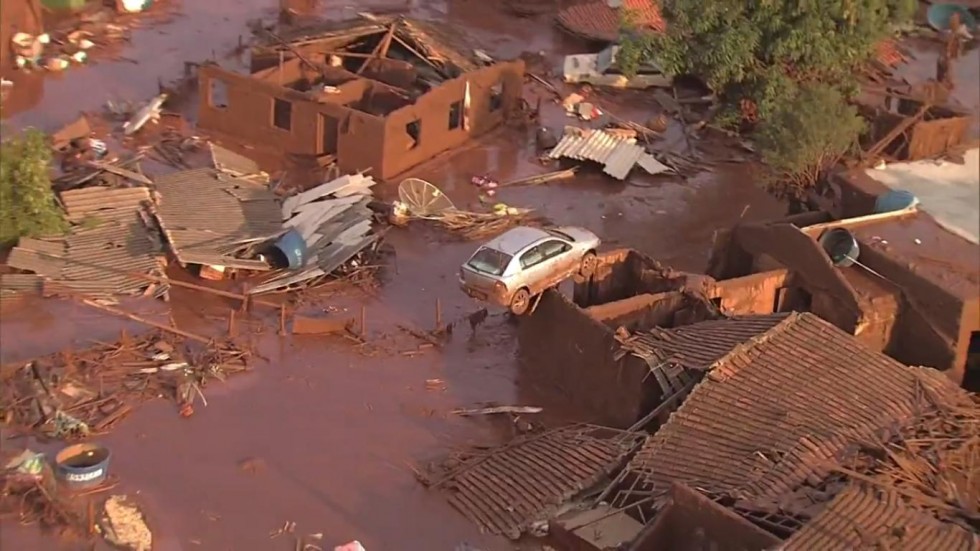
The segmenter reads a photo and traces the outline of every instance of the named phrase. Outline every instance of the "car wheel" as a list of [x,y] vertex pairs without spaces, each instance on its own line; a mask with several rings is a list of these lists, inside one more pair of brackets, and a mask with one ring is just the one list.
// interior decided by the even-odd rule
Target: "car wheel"
[[585,278],[590,278],[596,271],[598,264],[598,260],[596,254],[593,252],[588,252],[583,257],[580,264],[579,275]]
[[531,297],[529,292],[525,287],[516,291],[513,296],[510,303],[510,309],[512,313],[518,316],[523,315],[529,309]]

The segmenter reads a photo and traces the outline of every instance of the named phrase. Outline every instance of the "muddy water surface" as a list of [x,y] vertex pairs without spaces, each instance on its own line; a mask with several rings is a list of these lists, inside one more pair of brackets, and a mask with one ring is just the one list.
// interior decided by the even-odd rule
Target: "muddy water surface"
[[[169,401],[147,404],[102,441],[114,451],[112,470],[145,505],[161,550],[208,549],[261,550],[294,548],[291,541],[268,535],[288,521],[297,522],[297,533],[322,532],[330,545],[357,538],[370,550],[448,550],[464,540],[486,550],[513,549],[511,542],[485,535],[449,507],[443,497],[417,484],[410,466],[467,443],[496,443],[514,433],[508,423],[490,419],[460,419],[450,409],[488,401],[546,406],[544,421],[555,423],[578,417],[547,389],[526,384],[516,370],[514,333],[505,316],[493,315],[473,336],[464,322],[445,348],[411,356],[400,354],[418,345],[398,330],[399,324],[428,329],[434,325],[436,299],[441,299],[445,320],[454,320],[480,307],[456,290],[455,272],[476,245],[461,243],[432,228],[416,225],[390,232],[388,242],[395,252],[377,296],[336,298],[306,306],[356,313],[365,305],[369,332],[390,351],[369,357],[346,342],[322,337],[278,337],[276,313],[256,311],[251,339],[267,361],[256,359],[255,372],[206,389],[208,404],[189,419],[181,419]],[[493,200],[533,208],[556,223],[585,225],[599,233],[610,246],[634,247],[680,269],[703,269],[713,232],[738,220],[774,217],[783,210],[756,187],[744,167],[723,166],[689,179],[636,177],[625,183],[613,181],[594,170],[584,170],[575,180],[500,191]],[[248,19],[274,14],[272,1],[186,2],[181,15],[168,24],[139,30],[124,54],[139,63],[101,63],[43,81],[43,95],[31,109],[12,117],[13,125],[51,128],[74,118],[79,110],[95,110],[109,97],[142,100],[156,93],[157,77],[167,81],[180,76],[184,61],[223,55],[234,47]],[[112,340],[124,326],[134,332],[139,327],[69,303],[40,300],[20,307],[5,306],[0,323],[3,360],[21,359],[98,339]],[[547,19],[514,20],[486,2],[407,3],[415,14],[449,20],[473,36],[491,55],[512,56],[524,51],[548,51],[551,64],[563,53],[588,50],[586,46],[558,37]],[[549,170],[538,164],[528,130],[506,129],[475,146],[413,172],[443,188],[459,206],[479,208],[478,192],[468,181],[475,174],[489,174],[501,181]],[[126,302],[124,308],[204,334],[219,334],[225,325],[219,320],[235,304],[176,288],[171,303]],[[598,100],[621,116],[645,120],[655,107],[636,97],[622,103],[606,96]],[[0,548],[37,548],[38,535],[3,524]],[[555,104],[545,103],[544,122],[556,130],[572,123]],[[446,392],[426,391],[425,379],[445,379]],[[265,467],[245,473],[238,463],[254,457]],[[396,196],[394,183],[378,189],[387,199]],[[370,2],[357,10],[407,4]],[[332,6],[333,18],[356,10]]]

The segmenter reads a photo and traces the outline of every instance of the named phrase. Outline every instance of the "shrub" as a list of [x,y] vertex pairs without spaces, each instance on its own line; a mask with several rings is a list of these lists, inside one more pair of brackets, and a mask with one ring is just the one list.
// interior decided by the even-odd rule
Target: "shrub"
[[38,237],[63,233],[68,226],[55,199],[48,170],[51,153],[44,134],[32,129],[0,142],[0,244],[7,245],[13,244],[22,236]]

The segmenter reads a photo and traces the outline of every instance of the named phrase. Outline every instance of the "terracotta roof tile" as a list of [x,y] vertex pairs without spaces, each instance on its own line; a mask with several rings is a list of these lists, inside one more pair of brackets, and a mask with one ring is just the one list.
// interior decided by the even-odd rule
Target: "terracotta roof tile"
[[[711,371],[657,433],[650,437],[628,466],[650,486],[667,491],[673,481],[680,482],[712,492],[727,493],[745,498],[777,496],[793,488],[812,475],[821,475],[820,466],[858,439],[865,438],[898,421],[911,420],[921,399],[920,385],[935,390],[938,396],[964,392],[935,370],[907,367],[865,346],[852,337],[815,315],[793,313],[767,332],[713,362]],[[718,321],[689,325],[685,331],[691,335],[703,330],[705,335],[716,332]]]
[[[978,544],[974,536],[956,525],[941,522],[929,515],[904,505],[894,493],[877,496],[870,490],[851,484],[838,494],[823,511],[785,542],[782,551],[801,551],[815,549],[823,551],[846,551],[865,548],[932,549],[948,551],[971,551],[977,549]],[[860,518],[860,530],[855,529],[855,520]]]
[[900,51],[895,40],[891,39],[887,39],[877,43],[875,56],[877,61],[888,67],[893,68],[905,60],[905,58]]
[[613,8],[608,5],[605,0],[601,0],[582,4],[574,5],[559,11],[557,18],[558,24],[569,32],[589,39],[612,42],[618,39],[621,23],[621,10],[627,10],[634,13],[641,26],[657,31],[663,31],[666,27],[658,6],[653,0],[622,0],[622,8]]

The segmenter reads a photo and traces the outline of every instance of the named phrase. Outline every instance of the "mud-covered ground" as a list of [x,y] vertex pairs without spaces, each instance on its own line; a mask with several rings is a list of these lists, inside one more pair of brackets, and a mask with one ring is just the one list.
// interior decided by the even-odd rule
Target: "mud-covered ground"
[[[207,389],[208,404],[187,420],[179,418],[173,403],[162,401],[143,406],[102,441],[113,450],[111,470],[123,480],[123,490],[140,496],[161,551],[192,549],[292,550],[292,541],[268,535],[290,520],[299,534],[323,532],[325,548],[357,538],[370,550],[448,550],[465,541],[487,551],[516,548],[513,543],[485,535],[453,510],[438,492],[429,492],[415,480],[411,466],[464,444],[500,442],[512,434],[509,425],[489,419],[463,419],[448,413],[452,408],[490,401],[546,407],[542,419],[552,422],[578,418],[551,389],[526,382],[534,366],[518,365],[514,332],[504,316],[491,316],[473,337],[465,323],[445,348],[412,357],[395,353],[366,357],[345,341],[322,337],[277,337],[278,315],[257,310],[254,341],[267,362],[257,361],[255,371]],[[744,165],[728,164],[690,179],[638,177],[627,183],[615,182],[593,170],[567,181],[500,191],[496,199],[515,206],[533,207],[556,223],[585,225],[597,232],[611,246],[634,247],[680,269],[702,270],[714,231],[740,219],[764,219],[782,215],[783,207],[761,192]],[[144,100],[157,92],[157,80],[169,81],[181,75],[184,62],[216,57],[226,63],[249,19],[274,17],[273,0],[185,2],[171,21],[140,28],[120,54],[133,61],[100,62],[53,77],[30,77],[31,97],[14,100],[23,108],[5,121],[15,127],[36,126],[49,131],[86,111],[98,110],[106,99]],[[366,305],[369,331],[376,338],[398,334],[397,324],[432,328],[436,298],[441,300],[446,321],[456,319],[479,307],[455,288],[456,268],[475,247],[423,225],[389,231],[387,243],[394,251],[376,296],[354,295],[314,302],[319,306],[356,311]],[[416,16],[447,20],[465,30],[492,55],[508,58],[524,51],[545,52],[550,64],[566,53],[589,51],[589,46],[561,36],[546,17],[519,20],[498,10],[497,3],[453,0],[442,2],[366,2],[355,7],[330,5],[330,16],[340,18],[379,8],[406,7]],[[0,323],[2,361],[28,358],[94,339],[113,340],[123,326],[135,331],[142,328],[72,303],[39,300],[4,307]],[[547,170],[536,164],[531,131],[508,129],[456,154],[440,158],[412,174],[437,184],[460,206],[478,201],[470,176],[487,173],[502,181]],[[180,328],[206,334],[223,332],[221,318],[236,304],[184,289],[173,289],[171,303],[127,302],[125,308],[151,316],[171,317]],[[4,520],[0,534],[1,549],[57,549],[54,538]],[[620,116],[645,121],[657,108],[638,93],[619,100],[607,94],[599,102]],[[546,102],[544,121],[556,131],[569,121],[557,106]],[[240,461],[256,457],[264,467],[252,473],[241,470]],[[425,379],[444,379],[444,392],[425,390]],[[379,186],[382,197],[395,197],[395,183]],[[6,440],[2,446],[36,445],[30,442]],[[528,88],[531,100],[543,90]]]

